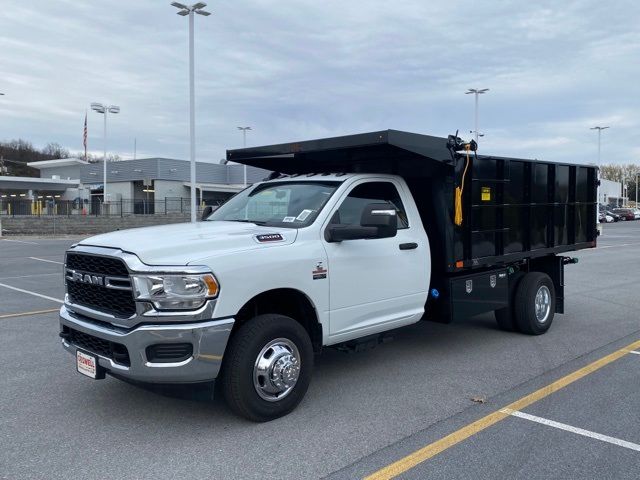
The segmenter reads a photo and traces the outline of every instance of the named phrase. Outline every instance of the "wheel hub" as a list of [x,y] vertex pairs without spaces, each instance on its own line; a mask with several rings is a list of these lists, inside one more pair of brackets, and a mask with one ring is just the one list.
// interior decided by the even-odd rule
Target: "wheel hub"
[[544,285],[541,285],[536,294],[535,301],[535,311],[536,319],[543,325],[548,319],[550,314],[551,306],[551,295],[548,287]]
[[279,338],[268,343],[260,352],[256,360],[254,368],[254,386],[260,397],[268,401],[278,401],[285,397],[292,391],[296,384],[300,373],[300,356],[297,348],[293,342],[287,339]]

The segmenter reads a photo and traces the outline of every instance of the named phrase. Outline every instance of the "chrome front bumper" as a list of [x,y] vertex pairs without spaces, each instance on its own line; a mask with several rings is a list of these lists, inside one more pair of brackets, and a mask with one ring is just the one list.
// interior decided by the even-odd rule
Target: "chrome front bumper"
[[[73,344],[62,337],[62,343],[65,349],[74,355],[78,347],[97,356],[99,365],[117,376],[135,381],[151,383],[190,383],[210,381],[218,376],[227,342],[235,320],[231,318],[190,323],[143,325],[130,330],[107,326],[103,323],[99,324],[62,306],[60,312],[61,332],[64,326],[100,339],[124,345],[128,350],[130,362],[129,366],[117,363],[112,359]],[[151,363],[146,357],[146,347],[161,343],[191,343],[193,347],[193,355],[184,361],[173,363]]]

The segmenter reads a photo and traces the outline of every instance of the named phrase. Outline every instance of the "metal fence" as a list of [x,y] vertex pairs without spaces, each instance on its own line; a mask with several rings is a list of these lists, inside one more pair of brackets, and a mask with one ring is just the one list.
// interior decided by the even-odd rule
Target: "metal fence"
[[[98,199],[83,202],[78,200],[37,200],[0,198],[0,216],[116,216],[121,217],[133,215],[153,215],[190,214],[190,198],[167,197],[161,200],[150,201],[143,199],[124,199],[108,202],[103,202]],[[201,203],[197,207],[199,215],[206,205]],[[222,202],[214,202],[210,205],[218,207]]]

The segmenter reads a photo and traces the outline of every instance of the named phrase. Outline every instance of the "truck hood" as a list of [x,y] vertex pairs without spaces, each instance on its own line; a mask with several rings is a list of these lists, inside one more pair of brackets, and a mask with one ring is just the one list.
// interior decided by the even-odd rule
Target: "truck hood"
[[135,254],[143,262],[149,265],[180,265],[195,264],[200,259],[249,250],[292,244],[297,236],[297,229],[260,226],[250,223],[219,221],[204,221],[195,223],[184,223],[124,230],[99,235],[82,240],[79,245],[115,248]]

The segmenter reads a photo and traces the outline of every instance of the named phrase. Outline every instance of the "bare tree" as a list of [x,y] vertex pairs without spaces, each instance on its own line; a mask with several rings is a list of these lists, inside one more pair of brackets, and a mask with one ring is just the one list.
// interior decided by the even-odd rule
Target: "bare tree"
[[63,158],[69,158],[69,150],[63,147],[59,144],[55,142],[50,142],[43,148],[42,153],[58,159]]

